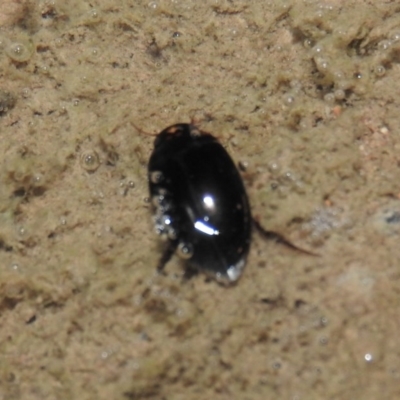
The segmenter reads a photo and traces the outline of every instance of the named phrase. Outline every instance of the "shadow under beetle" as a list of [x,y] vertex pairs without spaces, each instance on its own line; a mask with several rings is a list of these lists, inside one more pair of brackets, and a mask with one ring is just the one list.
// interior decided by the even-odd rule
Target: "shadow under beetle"
[[248,199],[242,179],[231,157],[215,137],[208,133],[201,131],[192,124],[176,124],[165,129],[156,136],[148,167],[150,196],[155,212],[154,216],[156,232],[168,242],[158,266],[159,271],[163,270],[175,251],[182,258],[187,260],[188,266],[212,276],[221,283],[232,283],[238,280],[245,266],[250,247],[252,224],[266,237],[275,239],[295,249],[302,251],[278,234],[264,230],[252,217]]

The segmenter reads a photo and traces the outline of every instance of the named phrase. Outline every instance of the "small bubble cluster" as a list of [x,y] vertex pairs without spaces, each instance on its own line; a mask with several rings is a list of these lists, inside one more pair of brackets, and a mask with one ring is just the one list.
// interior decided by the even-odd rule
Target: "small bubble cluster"
[[[154,217],[155,229],[156,233],[166,240],[169,239],[173,240],[177,238],[177,234],[176,230],[173,225],[173,219],[171,215],[173,212],[171,199],[168,193],[165,189],[159,189],[157,195],[153,196],[151,200],[154,207],[156,211]],[[162,182],[162,176],[158,172],[154,172],[150,174],[150,178],[153,183],[153,179],[157,182]]]

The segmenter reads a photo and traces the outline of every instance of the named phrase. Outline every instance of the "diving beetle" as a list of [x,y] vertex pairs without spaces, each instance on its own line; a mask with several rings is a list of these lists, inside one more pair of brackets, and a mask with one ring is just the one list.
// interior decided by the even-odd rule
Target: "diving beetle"
[[229,154],[214,136],[199,130],[194,124],[180,123],[166,128],[157,135],[148,166],[149,190],[154,212],[155,231],[168,242],[158,266],[158,271],[162,270],[175,252],[182,258],[187,260],[188,266],[212,276],[221,283],[234,283],[239,279],[245,266],[251,243],[252,224],[267,238],[272,237],[295,249],[301,250],[276,233],[264,230],[252,217],[247,194],[240,174]]

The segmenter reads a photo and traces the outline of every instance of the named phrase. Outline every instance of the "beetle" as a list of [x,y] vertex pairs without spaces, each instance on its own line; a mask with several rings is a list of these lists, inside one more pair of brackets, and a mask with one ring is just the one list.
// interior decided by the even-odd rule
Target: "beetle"
[[198,129],[194,124],[180,123],[168,127],[159,133],[156,137],[148,166],[149,190],[154,212],[155,231],[168,242],[158,265],[158,270],[162,271],[175,252],[188,263],[188,266],[212,276],[221,283],[234,283],[239,279],[245,266],[251,243],[252,225],[268,238],[274,238],[290,247],[302,251],[278,234],[266,230],[252,218],[248,197],[240,174],[229,154],[214,136]]

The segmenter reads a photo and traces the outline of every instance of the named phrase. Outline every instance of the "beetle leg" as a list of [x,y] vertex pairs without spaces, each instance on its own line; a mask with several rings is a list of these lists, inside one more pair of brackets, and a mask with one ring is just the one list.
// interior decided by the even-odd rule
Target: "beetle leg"
[[257,220],[253,218],[253,224],[254,226],[257,230],[265,239],[270,240],[274,240],[279,243],[284,245],[292,249],[308,255],[317,256],[319,256],[319,254],[311,252],[311,251],[304,249],[301,248],[297,246],[292,243],[281,234],[273,231],[266,230]]
[[173,240],[170,240],[167,245],[162,255],[157,267],[157,272],[162,273],[166,265],[171,258],[177,247],[178,243],[176,240],[172,241]]
[[188,281],[192,278],[197,275],[199,271],[195,268],[189,265],[186,265],[184,271],[184,273],[182,277],[182,281]]

